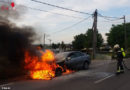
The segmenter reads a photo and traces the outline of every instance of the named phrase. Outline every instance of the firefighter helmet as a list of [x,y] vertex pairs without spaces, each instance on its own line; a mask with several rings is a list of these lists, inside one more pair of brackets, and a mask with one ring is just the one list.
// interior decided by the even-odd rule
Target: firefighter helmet
[[120,48],[119,44],[115,44],[114,47],[114,49]]

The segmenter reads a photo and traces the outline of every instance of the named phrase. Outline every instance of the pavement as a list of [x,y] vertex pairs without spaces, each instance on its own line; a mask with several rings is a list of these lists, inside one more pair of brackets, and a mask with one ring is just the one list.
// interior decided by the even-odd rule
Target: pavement
[[[22,80],[9,82],[5,84],[1,84],[0,86],[0,90],[130,90],[130,71],[127,70],[126,69],[124,74],[121,74],[117,76],[115,75],[116,67],[116,61],[114,60],[94,60],[91,65],[89,70],[81,70],[67,75],[63,75],[52,79],[53,80],[34,80],[24,79]],[[130,67],[130,60],[126,60],[126,63],[127,67]]]

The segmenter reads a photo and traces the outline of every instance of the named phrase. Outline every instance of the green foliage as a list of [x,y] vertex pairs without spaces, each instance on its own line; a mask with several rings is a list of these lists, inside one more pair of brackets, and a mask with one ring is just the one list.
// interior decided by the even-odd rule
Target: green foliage
[[[85,47],[90,48],[92,47],[93,39],[93,33],[92,29],[88,29],[87,33],[86,31],[87,40],[86,43],[87,41],[87,46]],[[102,35],[100,33],[99,34],[97,30],[97,46],[98,48],[102,45],[103,41]]]
[[101,34],[99,32],[97,35],[97,47],[99,48],[102,44],[104,41]]
[[[79,49],[88,48],[92,48],[93,37],[93,33],[92,29],[88,29],[88,30],[85,34],[81,34],[74,36],[74,41],[72,43],[74,49]],[[102,35],[101,34],[97,32],[97,46],[98,48],[102,45],[103,41]]]
[[86,46],[87,47],[89,47],[87,48],[92,47],[92,42],[93,44],[92,40],[93,42],[93,33],[92,29],[88,29],[88,31],[84,34],[87,36],[86,43],[87,41]]
[[58,45],[54,43],[52,43],[52,48],[54,49],[58,48]]
[[52,47],[53,49],[62,48],[62,49],[66,48],[66,46],[64,42],[63,41],[60,43],[56,43],[58,44],[52,43]]
[[61,47],[62,49],[66,47],[65,43],[62,41],[61,43]]
[[74,49],[81,49],[85,48],[86,44],[86,39],[87,39],[86,35],[82,34],[74,36],[74,41],[72,43]]
[[60,43],[54,44],[56,43],[52,43],[52,48],[55,49],[59,48],[61,45]]
[[[119,47],[124,47],[125,45],[124,46],[125,42],[124,35],[125,34],[124,29],[124,24],[119,24],[121,25],[112,25],[112,27],[109,33],[105,34],[108,36],[107,39],[108,44],[112,46],[112,48],[115,44],[119,44],[121,46]],[[126,25],[126,29],[127,41],[128,47],[130,47],[130,32],[129,27],[130,29],[130,23],[127,23]]]

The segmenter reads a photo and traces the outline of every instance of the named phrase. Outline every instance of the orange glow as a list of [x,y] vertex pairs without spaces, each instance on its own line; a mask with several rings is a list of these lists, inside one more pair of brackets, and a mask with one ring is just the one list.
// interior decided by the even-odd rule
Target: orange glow
[[[55,77],[55,71],[57,67],[58,69],[58,67],[62,69],[63,71],[63,68],[57,64],[56,65],[54,54],[53,52],[49,50],[45,50],[45,52],[44,52],[40,50],[41,57],[40,55],[40,57],[32,55],[30,55],[29,51],[26,51],[25,54],[25,68],[27,71],[28,69],[30,73],[30,77],[33,79],[40,79],[49,80]],[[66,69],[66,74],[70,73],[71,71]]]
[[67,69],[65,70],[67,71],[62,74],[69,74],[74,72],[74,71]]
[[69,74],[75,72],[72,70],[67,69],[66,65],[64,65],[65,71],[63,74],[66,75],[64,74]]
[[55,76],[54,71],[50,71],[52,70],[48,71],[50,70],[40,70],[36,71],[31,71],[31,77],[34,79],[42,79],[49,80]]

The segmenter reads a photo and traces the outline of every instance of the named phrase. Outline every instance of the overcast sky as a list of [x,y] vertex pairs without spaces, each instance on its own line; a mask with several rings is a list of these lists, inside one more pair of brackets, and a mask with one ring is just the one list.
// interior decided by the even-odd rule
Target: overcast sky
[[[18,5],[26,5],[24,6],[35,8],[44,10],[49,11],[49,12],[38,11],[37,10],[27,9],[26,10],[22,16],[20,20],[16,20],[17,24],[20,25],[28,25],[32,26],[36,28],[35,30],[40,38],[36,43],[42,43],[43,35],[45,32],[48,36],[45,42],[49,43],[49,40],[47,39],[51,39],[53,43],[54,42],[57,43],[63,41],[66,43],[71,43],[73,39],[74,36],[81,33],[85,33],[87,30],[87,29],[92,27],[93,20],[92,17],[85,21],[79,24],[74,27],[61,32],[56,32],[72,25],[90,16],[88,15],[77,13],[70,11],[57,8],[42,4],[34,2],[30,0],[14,0],[14,2]],[[103,15],[108,16],[119,17],[123,17],[123,15],[126,15],[126,21],[129,22],[130,20],[130,0],[39,0],[37,1],[41,1],[56,5],[63,7],[69,8],[71,9],[80,11],[92,14],[95,10],[96,9],[98,9],[98,12]],[[109,32],[110,29],[112,24],[119,24],[123,23],[123,20],[113,21],[108,21],[102,18],[98,17],[98,27],[97,27],[99,31],[103,36],[103,37],[106,41],[105,33]],[[64,14],[66,15],[78,17],[78,18],[69,17],[55,14],[49,13],[50,12],[55,12],[55,13]]]

